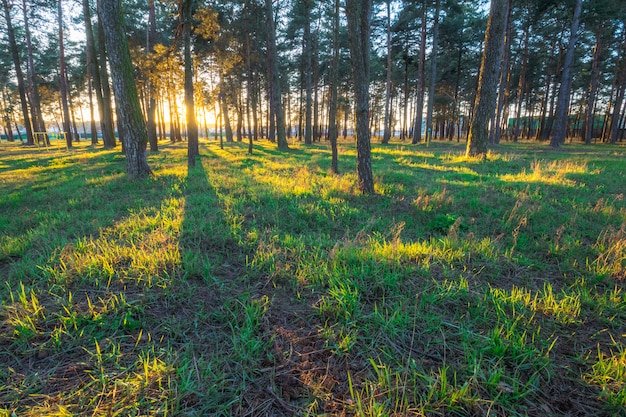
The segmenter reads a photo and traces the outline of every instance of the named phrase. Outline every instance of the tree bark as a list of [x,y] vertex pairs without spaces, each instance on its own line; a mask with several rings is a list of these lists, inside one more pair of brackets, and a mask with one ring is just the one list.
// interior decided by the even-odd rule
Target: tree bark
[[499,81],[500,69],[502,61],[505,29],[507,25],[508,7],[508,0],[492,0],[485,39],[485,45],[482,57],[473,118],[471,123],[466,151],[466,156],[486,156],[489,137],[489,121],[493,119],[496,105],[497,86]]
[[[156,89],[153,81],[148,74],[148,80],[147,91],[148,95],[147,118],[148,139],[150,144],[150,152],[158,152],[158,144],[156,120],[156,112],[157,108],[156,103]],[[148,0],[148,25],[147,48],[147,53],[151,55],[154,54],[154,48],[156,41],[156,14],[154,0]],[[152,76],[156,76],[156,74],[152,74]]]
[[432,40],[431,61],[429,85],[429,90],[427,110],[426,133],[426,142],[427,146],[431,142],[433,131],[433,113],[435,94],[435,89],[437,61],[439,23],[440,5],[440,0],[436,0]]
[[4,11],[10,50],[15,69],[18,86],[18,91],[20,98],[20,102],[27,136],[26,143],[28,145],[34,145],[33,134],[29,112],[23,73],[20,62],[19,50],[15,38],[15,33],[10,15],[10,8],[7,0],[2,0],[3,7]]
[[421,141],[422,135],[422,128],[425,79],[425,54],[427,33],[426,22],[426,4],[423,2],[422,7],[419,54],[418,65],[418,70],[416,92],[417,96],[416,109],[416,114],[414,126],[412,144],[416,144]]
[[310,0],[303,0],[304,12],[304,35],[303,40],[304,44],[303,53],[304,53],[303,60],[303,72],[305,88],[305,119],[304,140],[305,144],[312,144],[312,60],[313,50],[312,46],[311,23],[311,7]]
[[382,142],[384,144],[388,144],[391,137],[391,112],[390,108],[391,94],[392,69],[391,67],[392,63],[391,54],[391,0],[386,0],[386,9],[387,13],[386,20],[386,45],[387,49],[386,66],[386,86],[385,97],[384,130]]
[[265,0],[268,38],[268,65],[270,84],[270,100],[274,111],[273,118],[275,125],[277,141],[277,145],[279,149],[288,149],[288,144],[286,136],[283,108],[281,97],[280,77],[278,65],[278,57],[276,43],[275,27],[273,13],[272,0]]
[[192,0],[181,0],[182,11],[183,27],[184,49],[184,91],[186,112],[186,116],[188,147],[188,166],[191,167],[195,166],[196,160],[196,156],[199,155],[198,130],[195,112],[194,97],[193,74],[193,63],[191,49]]
[[122,134],[126,154],[127,174],[131,177],[142,177],[151,174],[146,157],[146,147],[148,138],[146,125],[142,113],[135,83],[134,70],[126,37],[123,27],[119,0],[97,0],[100,6],[102,25],[104,29],[104,39],[108,53],[114,92],[118,111],[118,126]]
[[570,97],[570,93],[572,81],[572,65],[578,34],[579,20],[582,7],[582,0],[577,0],[573,16],[570,32],[570,37],[561,75],[561,86],[559,92],[556,109],[556,114],[555,123],[552,134],[553,133],[550,145],[554,148],[559,147],[565,140],[567,134],[568,122],[568,112]]
[[105,44],[105,40],[104,29],[102,21],[100,1],[97,1],[98,21],[98,40],[99,66],[98,66],[100,85],[102,90],[102,131],[104,146],[106,148],[114,148],[116,144],[115,129],[113,119],[113,109],[111,97],[111,90],[109,80],[109,75],[106,63],[107,59],[107,52]]
[[359,190],[364,194],[374,194],[374,184],[371,163],[371,148],[369,124],[369,111],[370,41],[371,10],[372,0],[346,0],[346,12],[348,27],[348,40],[350,52],[353,81],[355,91],[356,109],[357,172]]
[[328,136],[331,146],[331,169],[334,174],[339,174],[338,161],[338,150],[337,146],[338,130],[337,122],[338,92],[338,74],[339,52],[339,0],[334,0],[334,6],[332,36],[333,41],[332,50],[332,57],[330,71],[330,86],[329,119]]
[[592,65],[589,89],[588,102],[588,107],[586,117],[586,128],[584,134],[584,140],[586,144],[591,144],[593,138],[594,126],[594,119],[596,99],[599,81],[599,69],[600,55],[602,52],[603,45],[602,40],[602,22],[599,22],[596,31],[596,41],[592,61]]
[[26,0],[22,1],[24,21],[24,27],[27,46],[27,57],[28,61],[27,72],[29,83],[31,103],[32,124],[34,130],[41,132],[45,132],[46,128],[41,109],[39,90],[36,71],[34,65],[32,44],[28,14],[28,8]]

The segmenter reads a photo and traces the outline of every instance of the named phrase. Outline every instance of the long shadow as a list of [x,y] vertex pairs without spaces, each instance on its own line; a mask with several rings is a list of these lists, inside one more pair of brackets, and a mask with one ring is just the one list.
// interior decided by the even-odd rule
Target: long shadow
[[[53,158],[44,157],[40,168],[31,176],[14,178],[0,198],[0,228],[2,232],[0,267],[3,284],[0,289],[2,323],[0,335],[0,369],[13,369],[11,376],[1,373],[0,385],[19,386],[19,381],[36,384],[32,392],[18,389],[2,392],[0,402],[21,411],[41,402],[42,397],[69,394],[91,379],[89,375],[99,369],[91,353],[95,341],[105,343],[115,340],[124,356],[124,366],[132,366],[139,345],[138,328],[143,322],[140,299],[151,297],[152,285],[135,280],[128,273],[136,259],[133,249],[139,250],[163,239],[152,219],[157,218],[163,207],[164,202],[176,196],[178,178],[174,173],[141,180],[129,180],[124,173],[125,167],[123,157],[113,152],[84,151]],[[6,318],[20,310],[19,303],[8,303],[21,285],[26,288],[25,293],[37,298],[45,313],[37,316],[32,334],[21,335],[10,326],[4,326]],[[173,265],[166,262],[157,273],[159,277],[144,277],[165,286],[172,275]],[[109,279],[101,279],[107,272],[102,269],[106,264],[110,268]],[[12,169],[21,170],[19,162]],[[94,267],[84,266],[91,261]]]

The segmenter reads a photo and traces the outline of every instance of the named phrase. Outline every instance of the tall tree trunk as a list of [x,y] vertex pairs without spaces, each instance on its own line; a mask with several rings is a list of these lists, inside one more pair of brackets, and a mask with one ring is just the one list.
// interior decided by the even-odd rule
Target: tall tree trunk
[[151,173],[146,157],[146,147],[148,139],[146,124],[142,114],[139,100],[135,83],[134,70],[129,48],[123,26],[119,0],[97,0],[100,6],[102,25],[105,29],[104,36],[110,65],[114,91],[118,113],[118,125],[123,138],[126,155],[127,174],[131,177],[142,177]]
[[579,19],[582,7],[582,0],[577,0],[573,15],[569,41],[561,75],[561,86],[559,92],[556,108],[556,116],[555,123],[552,134],[551,146],[555,148],[559,147],[565,140],[567,134],[568,122],[568,112],[572,79],[572,64],[575,50],[575,46],[578,36]]
[[191,35],[192,13],[192,0],[181,0],[183,27],[184,49],[184,87],[188,148],[188,166],[193,167],[196,163],[196,156],[199,155],[198,133],[198,129],[195,112],[193,76],[193,63],[191,49]]
[[503,61],[500,73],[500,83],[498,93],[496,112],[490,135],[491,139],[490,142],[494,144],[500,143],[502,132],[501,126],[505,106],[508,99],[508,80],[510,76],[510,68],[509,64],[510,56],[511,19],[512,8],[511,5],[511,0],[508,0],[508,7],[507,24],[505,30],[505,36],[503,54]]
[[288,144],[286,136],[283,108],[281,96],[280,77],[278,65],[278,57],[276,43],[276,39],[274,19],[273,13],[272,0],[265,0],[268,40],[268,63],[270,79],[270,100],[274,109],[274,116],[278,149],[288,149]]
[[439,24],[440,4],[440,0],[436,0],[435,7],[432,40],[431,58],[428,101],[427,111],[426,134],[426,144],[428,145],[432,139],[433,129],[433,112],[435,96],[436,70],[437,66],[438,40]]
[[371,163],[371,148],[369,122],[369,111],[370,39],[371,10],[372,0],[346,0],[346,12],[348,28],[348,37],[355,94],[356,116],[357,164],[358,188],[363,194],[374,194],[374,184]]
[[499,79],[500,69],[502,61],[505,29],[507,25],[508,7],[508,0],[492,0],[485,39],[485,45],[482,57],[473,118],[470,128],[466,152],[466,156],[486,156],[489,132],[488,125],[494,114],[496,103],[497,86]]
[[62,4],[62,0],[58,0],[58,4],[59,44],[59,82],[63,114],[63,129],[65,132],[65,136],[67,148],[72,148],[73,137],[71,127],[70,114],[68,100],[68,85],[66,73],[66,67],[64,51],[64,42]]
[[391,94],[392,66],[391,51],[391,0],[386,0],[386,9],[387,13],[386,20],[386,45],[387,49],[386,68],[386,86],[385,97],[384,130],[382,142],[384,144],[388,144],[391,137],[391,112],[390,108]]
[[520,133],[521,114],[524,97],[524,93],[526,86],[526,76],[528,60],[528,56],[530,32],[530,28],[531,24],[530,11],[527,11],[528,15],[526,24],[524,28],[524,43],[522,55],[522,60],[519,79],[518,83],[516,108],[515,123],[513,133],[513,141],[517,143]]
[[588,100],[588,108],[586,118],[586,128],[584,134],[584,140],[586,144],[591,144],[594,131],[594,119],[596,99],[599,81],[599,72],[600,56],[603,50],[602,35],[602,22],[598,22],[598,26],[596,30],[596,42],[593,55]]
[[102,91],[102,129],[104,148],[114,148],[116,145],[115,128],[113,118],[113,110],[111,94],[111,90],[108,71],[106,63],[107,59],[107,51],[105,43],[104,27],[102,21],[100,1],[97,1],[98,23],[97,27],[98,33],[98,39],[99,67],[98,67],[100,83]]
[[27,48],[27,57],[28,61],[27,72],[29,83],[32,120],[33,129],[40,132],[45,132],[46,128],[41,109],[40,98],[37,76],[34,65],[33,51],[28,14],[28,8],[26,0],[22,0],[22,4],[23,8],[24,26]]
[[20,99],[21,108],[25,126],[27,139],[26,142],[27,145],[34,145],[33,132],[30,118],[23,73],[20,62],[19,50],[15,38],[15,33],[10,15],[10,8],[7,0],[2,0],[10,49],[12,58],[14,64]]
[[[224,81],[220,81],[219,93],[221,112],[222,116],[223,114],[223,119],[226,137],[226,141],[229,143],[233,143],[233,134],[231,125],[230,121],[228,105],[227,100],[227,95],[225,91],[224,85]],[[222,80],[224,79],[224,76],[221,76]]]
[[[154,83],[149,73],[148,77],[147,90],[148,97],[147,114],[147,122],[148,138],[150,145],[150,152],[158,152],[158,144],[156,120],[156,89]],[[147,45],[146,49],[148,54],[152,55],[154,52],[154,48],[156,41],[156,13],[154,0],[148,0],[148,28]],[[157,74],[150,74],[154,77]]]
[[417,99],[415,112],[416,112],[413,134],[412,144],[415,144],[421,141],[422,133],[423,110],[425,87],[425,54],[427,34],[426,19],[427,21],[426,10],[426,5],[424,1],[422,4],[421,18],[420,41],[418,65],[417,84],[416,89]]
[[305,123],[304,140],[305,144],[312,144],[312,53],[311,16],[311,4],[310,0],[303,0],[304,12],[304,25],[303,72],[306,98],[305,105]]
[[330,89],[329,116],[328,136],[331,146],[331,169],[334,174],[339,174],[337,141],[338,135],[337,117],[338,99],[338,73],[339,51],[339,0],[334,0],[334,6],[332,36],[333,41],[332,48],[332,57],[330,71]]

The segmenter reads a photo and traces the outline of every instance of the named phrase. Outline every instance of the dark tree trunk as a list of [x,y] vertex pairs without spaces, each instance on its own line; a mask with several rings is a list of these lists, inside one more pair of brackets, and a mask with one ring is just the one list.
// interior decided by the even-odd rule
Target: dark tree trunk
[[582,6],[582,0],[577,0],[573,16],[570,32],[570,37],[565,58],[561,75],[561,86],[559,92],[556,108],[556,115],[551,142],[551,146],[555,148],[560,146],[565,140],[567,134],[568,122],[568,113],[572,80],[572,65],[578,33],[579,22]]
[[127,172],[130,177],[140,177],[148,175],[152,172],[147,164],[146,153],[146,147],[148,138],[146,125],[142,113],[135,83],[134,70],[126,37],[122,23],[120,4],[118,0],[98,0],[100,6],[102,25],[105,29],[104,36],[110,65],[114,91],[118,113],[118,126],[123,137],[126,154]]
[[[18,91],[20,98],[20,102],[27,136],[26,143],[28,145],[34,145],[31,122],[29,112],[23,73],[20,62],[19,50],[15,38],[15,34],[10,16],[10,8],[7,0],[2,0],[5,18],[10,50],[15,69],[18,86]],[[18,134],[20,134],[19,129],[17,129]]]
[[278,65],[278,55],[276,45],[275,27],[273,13],[272,0],[265,0],[266,15],[267,23],[268,49],[268,67],[270,83],[270,98],[271,106],[274,110],[274,114],[277,143],[279,149],[288,149],[288,144],[286,136],[283,110],[281,96],[280,77]]
[[222,81],[219,88],[220,89],[219,94],[221,113],[223,115],[223,119],[226,137],[226,141],[229,143],[233,143],[233,134],[231,125],[230,121],[228,105],[227,101],[227,97],[224,86],[224,82]]
[[[147,117],[147,122],[148,138],[150,145],[150,152],[158,152],[158,144],[156,120],[156,89],[149,75],[147,89],[148,96]],[[148,15],[148,27],[147,48],[148,54],[153,54],[156,40],[156,14],[154,0],[149,0],[148,3],[149,8]]]
[[46,128],[41,109],[39,91],[36,71],[35,70],[33,56],[33,51],[28,14],[28,8],[26,0],[22,0],[22,4],[23,8],[24,26],[27,48],[27,55],[28,63],[27,72],[29,83],[32,120],[32,125],[34,130],[40,132],[45,132]]
[[515,122],[513,133],[513,141],[518,142],[520,132],[521,114],[524,96],[524,92],[526,88],[526,76],[528,60],[529,41],[531,21],[530,20],[530,11],[528,11],[529,15],[527,16],[527,20],[524,31],[524,42],[519,80],[518,82],[516,107]]
[[100,1],[97,1],[98,21],[98,35],[99,69],[99,76],[102,92],[102,128],[103,140],[105,148],[114,148],[116,144],[115,129],[113,119],[113,110],[111,94],[111,90],[108,71],[106,63],[107,59],[107,51],[104,32],[103,21],[101,14],[101,10]]
[[426,144],[428,145],[431,141],[434,127],[433,124],[433,112],[435,96],[435,91],[437,60],[438,40],[439,24],[440,4],[440,0],[436,0],[434,15],[432,42],[429,83],[429,92],[427,110],[426,133]]
[[313,49],[312,45],[311,24],[311,7],[310,0],[303,0],[304,12],[304,36],[303,40],[304,44],[303,69],[302,73],[304,77],[305,91],[305,121],[304,140],[305,144],[312,144],[312,61]]
[[588,108],[586,118],[586,127],[583,138],[586,144],[591,144],[593,138],[594,128],[594,119],[596,98],[599,82],[599,73],[600,55],[602,52],[603,45],[602,40],[602,22],[599,22],[596,31],[596,42],[593,55],[592,62],[591,76],[589,88],[588,103]]
[[199,155],[198,134],[198,130],[195,112],[194,97],[193,74],[193,64],[191,50],[191,35],[192,13],[192,0],[181,0],[183,27],[184,49],[184,90],[186,114],[188,155],[188,166],[191,167],[195,166],[196,160],[196,156]]
[[391,112],[390,108],[391,94],[392,66],[391,51],[391,0],[386,0],[386,9],[387,13],[386,20],[386,45],[387,49],[386,66],[386,86],[385,97],[384,130],[382,142],[384,144],[388,144],[391,137]]
[[339,174],[338,161],[338,151],[337,147],[338,129],[337,123],[338,91],[338,73],[339,51],[339,0],[334,0],[333,26],[332,31],[333,41],[332,60],[330,70],[330,89],[329,112],[329,119],[328,136],[331,146],[331,169],[333,173]]
[[497,88],[502,60],[506,22],[508,14],[508,0],[492,0],[485,40],[485,45],[482,57],[477,94],[474,109],[474,113],[470,129],[466,152],[466,156],[486,156],[489,135],[488,123],[493,117],[495,112]]
[[509,0],[508,7],[507,23],[505,31],[504,50],[503,61],[500,72],[500,86],[499,84],[496,112],[493,126],[491,127],[490,140],[491,143],[496,144],[500,143],[502,132],[502,128],[501,128],[504,110],[508,97],[508,81],[510,74],[509,62],[510,56],[511,17],[512,8],[511,5],[511,0]]
[[425,86],[425,54],[427,33],[426,22],[426,6],[424,2],[422,5],[421,20],[420,41],[418,65],[417,84],[416,92],[417,96],[416,109],[415,108],[416,114],[413,132],[412,144],[416,144],[421,141],[422,133],[423,110]]
[[374,194],[374,184],[371,163],[371,150],[369,120],[369,108],[370,40],[371,8],[372,0],[346,0],[346,12],[348,27],[348,37],[355,94],[356,116],[357,164],[358,188],[363,194]]

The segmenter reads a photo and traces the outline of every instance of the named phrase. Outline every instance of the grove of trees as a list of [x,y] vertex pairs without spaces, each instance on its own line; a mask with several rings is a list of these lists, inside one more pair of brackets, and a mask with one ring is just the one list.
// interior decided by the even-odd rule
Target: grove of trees
[[151,172],[145,161],[145,147],[158,152],[158,140],[189,141],[189,164],[194,165],[198,138],[248,142],[252,153],[254,140],[266,138],[287,150],[289,138],[307,143],[329,140],[333,151],[333,170],[337,173],[337,138],[355,136],[360,191],[373,192],[370,158],[370,139],[388,143],[391,138],[413,143],[434,140],[468,141],[467,155],[484,155],[489,145],[501,141],[536,140],[557,147],[568,140],[585,143],[622,141],[626,132],[626,2],[611,0],[388,0],[369,1],[335,0],[214,0],[103,0],[93,1],[1,0],[0,55],[0,133],[9,141],[20,140],[29,145],[49,138],[43,132],[63,131],[68,149],[78,139],[113,148],[119,139],[128,158],[138,158],[128,169],[133,176]]

